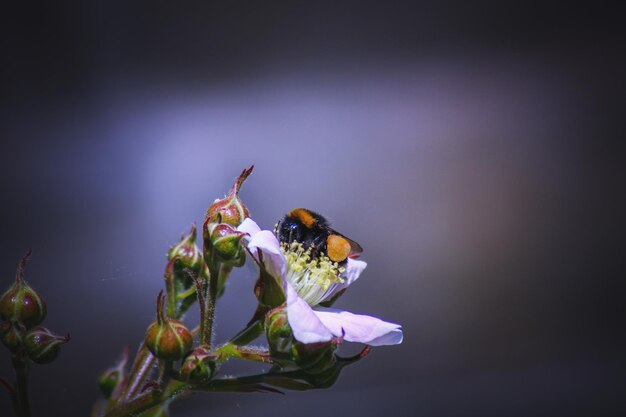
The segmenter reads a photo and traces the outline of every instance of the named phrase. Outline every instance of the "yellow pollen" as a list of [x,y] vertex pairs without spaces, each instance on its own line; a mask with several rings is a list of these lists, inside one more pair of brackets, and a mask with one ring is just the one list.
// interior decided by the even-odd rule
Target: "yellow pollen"
[[281,247],[285,255],[287,263],[287,272],[286,277],[300,296],[312,306],[316,305],[325,300],[327,294],[337,285],[343,284],[344,280],[341,276],[345,271],[345,267],[340,267],[337,262],[334,262],[324,255],[320,255],[314,258],[311,257],[311,247],[305,249],[301,243],[293,242],[290,244],[282,242]]

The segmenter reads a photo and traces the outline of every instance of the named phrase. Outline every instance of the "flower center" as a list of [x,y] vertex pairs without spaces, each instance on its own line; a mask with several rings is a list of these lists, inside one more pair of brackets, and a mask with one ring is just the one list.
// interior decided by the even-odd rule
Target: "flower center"
[[306,248],[300,243],[296,242],[290,243],[282,243],[281,248],[286,257],[287,265],[286,279],[288,280],[297,292],[309,305],[314,306],[326,300],[329,296],[333,294],[336,287],[344,283],[344,279],[340,276],[345,272],[345,267],[340,267],[337,262],[333,262],[326,256],[321,254],[314,258],[311,257],[312,247]]

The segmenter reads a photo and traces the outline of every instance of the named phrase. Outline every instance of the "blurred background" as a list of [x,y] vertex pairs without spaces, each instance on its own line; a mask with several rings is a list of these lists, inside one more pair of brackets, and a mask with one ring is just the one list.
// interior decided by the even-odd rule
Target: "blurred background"
[[[613,10],[517,2],[305,3],[257,3],[61,1],[13,6],[0,15],[1,51],[0,174],[0,283],[3,289],[11,283],[20,256],[31,247],[34,253],[25,275],[48,303],[47,327],[73,336],[55,363],[32,369],[32,391],[34,416],[86,416],[99,394],[95,377],[114,361],[125,344],[134,349],[154,315],[154,299],[162,284],[166,251],[194,221],[200,223],[208,204],[225,193],[244,166],[256,165],[241,194],[256,221],[268,229],[289,209],[302,206],[321,212],[364,247],[368,269],[336,306],[403,324],[405,339],[401,346],[378,348],[365,360],[345,371],[333,389],[300,393],[199,395],[173,404],[173,416],[317,416],[321,414],[371,416],[487,416],[622,415],[626,412],[623,307],[623,235],[620,219],[624,212],[621,149],[618,125],[624,106],[623,16]],[[236,272],[220,305],[216,339],[221,342],[241,328],[255,309],[253,267]],[[13,377],[7,351],[0,355],[0,376]],[[0,415],[10,415],[9,396],[1,392]],[[252,372],[257,369],[246,364],[232,367],[232,372]]]

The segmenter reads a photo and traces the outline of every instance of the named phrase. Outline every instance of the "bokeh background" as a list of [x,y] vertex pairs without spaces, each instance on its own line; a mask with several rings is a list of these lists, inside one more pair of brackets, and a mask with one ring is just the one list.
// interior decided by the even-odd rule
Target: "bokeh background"
[[[376,348],[368,359],[345,371],[333,389],[301,393],[199,395],[173,405],[174,416],[317,416],[323,413],[351,416],[484,416],[625,415],[623,277],[618,268],[623,263],[621,147],[613,141],[624,106],[623,20],[615,10],[549,3],[449,2],[306,4],[175,2],[60,1],[14,6],[0,14],[1,49],[0,285],[10,285],[19,257],[30,247],[34,252],[26,277],[44,296],[49,306],[48,328],[73,335],[58,361],[32,370],[32,395],[35,416],[86,416],[98,395],[95,376],[114,361],[123,345],[135,346],[154,315],[154,298],[161,286],[166,251],[194,221],[200,222],[208,205],[227,191],[234,177],[248,164],[257,166],[241,193],[257,222],[268,228],[289,209],[303,205],[331,217],[337,229],[361,243],[370,266],[337,306],[404,324],[405,341],[401,346]],[[254,309],[252,266],[233,275],[218,316],[217,340],[224,340],[242,327]],[[9,354],[0,354],[0,375],[10,376]],[[10,415],[8,396],[0,392],[0,415]],[[256,371],[247,364],[231,367],[232,372]]]

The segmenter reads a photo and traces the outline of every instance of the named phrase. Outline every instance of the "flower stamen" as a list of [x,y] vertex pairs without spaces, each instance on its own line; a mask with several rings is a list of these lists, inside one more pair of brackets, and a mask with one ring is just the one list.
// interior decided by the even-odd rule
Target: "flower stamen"
[[302,243],[295,242],[289,243],[281,243],[281,249],[285,255],[287,263],[286,279],[288,280],[297,292],[309,305],[314,306],[326,300],[328,296],[333,294],[336,287],[342,285],[345,281],[342,275],[345,271],[345,268],[337,263],[332,261],[324,254],[320,254],[315,257],[310,256],[315,246],[312,245],[306,249]]

